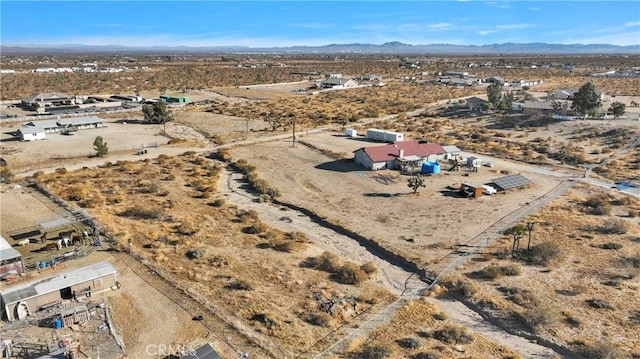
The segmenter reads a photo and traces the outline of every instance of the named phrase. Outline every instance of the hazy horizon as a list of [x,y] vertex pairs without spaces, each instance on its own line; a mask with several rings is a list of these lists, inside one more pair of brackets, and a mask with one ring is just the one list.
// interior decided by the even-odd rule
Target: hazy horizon
[[5,46],[55,46],[64,45],[149,47],[156,46],[178,47],[237,46],[258,48],[304,46],[323,46],[331,44],[381,44],[395,41],[413,45],[445,44],[460,45],[484,45],[510,43],[601,44],[624,46],[640,45],[640,1],[596,1],[576,2],[526,1],[412,1],[402,2],[380,1],[342,1],[338,2],[276,1],[250,2],[207,1],[187,2],[153,1],[113,2],[74,1],[1,1],[1,43]]

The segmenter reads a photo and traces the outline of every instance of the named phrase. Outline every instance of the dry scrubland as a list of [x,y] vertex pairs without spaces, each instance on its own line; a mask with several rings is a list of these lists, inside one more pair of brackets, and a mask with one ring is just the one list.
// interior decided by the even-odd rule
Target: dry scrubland
[[579,184],[537,213],[524,219],[521,224],[535,222],[530,252],[526,249],[528,237],[526,230],[516,253],[512,253],[513,237],[505,236],[483,254],[467,264],[458,274],[448,279],[447,287],[459,297],[478,306],[484,311],[507,322],[513,329],[538,335],[552,342],[568,347],[582,358],[637,358],[640,354],[640,309],[638,303],[640,264],[640,226],[637,219],[640,214],[640,201],[631,197],[614,195]]
[[[38,176],[38,181],[73,204],[86,209],[115,236],[120,247],[125,250],[129,243],[142,257],[169,271],[171,279],[208,299],[211,303],[232,313],[259,332],[264,332],[280,346],[294,353],[315,343],[337,326],[348,322],[371,306],[391,301],[394,297],[384,289],[369,283],[368,277],[376,275],[377,268],[368,263],[350,263],[316,249],[301,233],[285,233],[269,228],[258,218],[256,213],[225,204],[224,200],[216,198],[221,164],[193,153],[175,157],[160,156],[157,160],[108,164],[101,168]],[[283,211],[283,221],[288,213]]]
[[[483,58],[426,59],[420,71],[398,69],[398,59],[348,58],[344,62],[308,57],[288,59],[285,67],[240,68],[236,65],[253,60],[241,56],[204,59],[150,56],[137,61],[154,67],[149,71],[114,74],[19,74],[0,77],[2,99],[17,99],[39,91],[80,94],[140,92],[154,98],[160,91],[175,95],[183,93],[195,100],[211,99],[213,103],[176,110],[176,122],[167,127],[173,143],[202,146],[191,141],[202,136],[218,144],[282,133],[281,127],[272,132],[263,117],[280,115],[285,122],[296,121],[301,141],[294,149],[289,141],[237,146],[217,154],[235,165],[268,201],[272,197],[298,205],[379,243],[423,267],[436,269],[441,258],[510,212],[520,208],[555,187],[560,180],[531,172],[522,173],[535,184],[522,189],[474,200],[458,198],[445,191],[446,186],[458,182],[486,182],[513,169],[507,160],[466,177],[446,172],[426,179],[428,186],[412,196],[403,175],[393,171],[368,172],[349,161],[355,149],[374,144],[344,138],[339,131],[306,135],[305,130],[315,127],[354,127],[361,133],[370,126],[405,132],[407,137],[449,144],[484,155],[539,164],[597,164],[638,137],[637,123],[621,120],[560,122],[530,117],[464,112],[452,104],[430,107],[414,118],[405,114],[435,102],[485,93],[482,89],[456,89],[421,83],[390,80],[397,76],[419,76],[420,72],[463,70],[481,77],[499,76],[508,79],[543,79],[546,83],[535,91],[580,86],[589,80],[609,94],[634,96],[639,103],[640,79],[596,79],[585,76],[606,68],[637,65],[637,58],[573,57],[574,71],[525,68],[533,61],[567,63],[569,59],[515,57],[507,60],[523,69],[468,69],[466,62],[482,63]],[[289,353],[299,353],[342,324],[350,328],[396,298],[374,282],[381,274],[369,263],[351,263],[318,249],[303,233],[278,231],[265,225],[256,213],[225,202],[220,195],[222,161],[189,152],[175,157],[161,156],[154,160],[108,162],[100,167],[36,176],[36,180],[74,205],[85,208],[116,237],[119,249],[132,251],[213,306],[236,315],[249,329],[264,334]],[[513,327],[572,349],[584,358],[599,358],[611,351],[621,358],[639,357],[638,264],[640,253],[639,202],[577,186],[570,192],[522,222],[536,221],[532,253],[522,249],[512,255],[509,235],[448,280],[448,292]],[[453,323],[427,300],[418,300],[401,309],[391,321],[355,343],[340,357],[369,359],[386,353],[391,358],[508,358],[516,355]],[[90,149],[94,135],[108,132],[108,144],[137,144],[142,133],[145,141],[171,142],[158,134],[161,126],[135,127],[114,123],[102,132],[78,132],[73,141],[62,136],[2,155],[24,160],[69,155],[75,146]],[[368,73],[379,73],[387,85],[307,96],[236,87],[262,83],[308,80],[308,76],[292,75],[293,71],[337,72],[352,76]],[[638,179],[638,148],[594,171],[595,175],[612,180]],[[114,303],[118,311],[135,316],[139,302],[124,295]],[[131,321],[124,330],[130,340],[143,341]],[[6,142],[2,151],[19,146]],[[330,344],[324,340],[310,352]],[[291,214],[282,210],[282,222]],[[132,111],[127,118],[142,116]],[[66,153],[49,151],[54,146]],[[70,64],[62,57],[59,66]],[[399,115],[385,121],[384,115]]]
[[360,338],[351,344],[347,358],[401,358],[424,359],[455,358],[520,358],[517,354],[495,344],[463,327],[451,322],[445,313],[441,312],[435,305],[427,300],[418,300],[410,302],[401,308],[391,319],[387,324],[376,329],[365,338]]

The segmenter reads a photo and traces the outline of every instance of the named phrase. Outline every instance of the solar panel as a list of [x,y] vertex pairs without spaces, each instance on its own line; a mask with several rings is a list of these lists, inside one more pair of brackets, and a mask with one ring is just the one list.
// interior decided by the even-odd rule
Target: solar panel
[[492,183],[504,190],[520,187],[528,185],[532,183],[530,180],[519,174],[497,178],[492,180]]
[[214,349],[210,344],[206,344],[201,347],[192,351],[189,355],[184,356],[183,359],[223,359]]

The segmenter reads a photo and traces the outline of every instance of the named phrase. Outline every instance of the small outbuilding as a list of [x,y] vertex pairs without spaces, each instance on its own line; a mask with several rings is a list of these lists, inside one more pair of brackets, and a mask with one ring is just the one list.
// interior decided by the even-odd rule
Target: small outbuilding
[[346,129],[345,131],[345,135],[352,138],[357,137],[357,131],[354,129]]
[[66,272],[50,277],[4,289],[0,294],[0,303],[2,307],[2,316],[10,321],[23,319],[32,314],[44,309],[48,308],[75,297],[87,296],[107,290],[116,285],[116,270],[110,263],[105,261]]
[[464,183],[463,183],[460,189],[460,193],[462,194],[468,198],[477,198],[481,197],[484,191],[484,188],[482,184]]
[[367,129],[366,138],[372,140],[376,141],[389,142],[397,142],[404,141],[403,133],[391,131],[376,129]]
[[46,139],[46,133],[45,129],[41,127],[31,126],[25,126],[18,129],[16,133],[20,141],[29,141],[42,140]]
[[25,272],[25,269],[22,257],[22,255],[14,248],[0,235],[0,275],[3,279],[7,276],[13,274],[21,274]]
[[471,168],[478,168],[482,166],[482,160],[476,157],[472,156],[467,158],[467,166]]

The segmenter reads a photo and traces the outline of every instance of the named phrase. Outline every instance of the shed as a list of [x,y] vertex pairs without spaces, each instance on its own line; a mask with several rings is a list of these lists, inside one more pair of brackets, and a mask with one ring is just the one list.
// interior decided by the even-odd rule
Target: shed
[[25,126],[17,129],[17,136],[20,141],[27,141],[42,140],[46,139],[46,132],[44,128],[40,127],[29,126]]
[[0,276],[4,277],[12,273],[19,274],[25,273],[25,269],[22,257],[22,255],[14,248],[0,235]]
[[484,189],[483,185],[479,184],[465,183],[463,183],[460,189],[460,193],[464,195],[469,198],[478,198],[482,196]]
[[354,129],[346,129],[345,131],[345,135],[348,137],[357,137],[357,131]]
[[107,261],[65,272],[46,278],[8,288],[0,292],[0,302],[2,306],[2,314],[7,320],[12,321],[17,318],[22,320],[25,316],[56,304],[73,297],[74,293],[78,296],[90,296],[94,293],[105,291],[116,285],[116,269]]
[[482,160],[476,157],[472,156],[471,156],[467,158],[467,165],[468,167],[477,168],[482,166]]
[[520,174],[511,175],[493,179],[489,184],[491,185],[499,191],[505,191],[514,188],[522,187],[528,185],[533,182],[528,179]]
[[457,146],[449,145],[443,145],[442,147],[446,152],[442,159],[446,160],[460,156],[461,151]]

